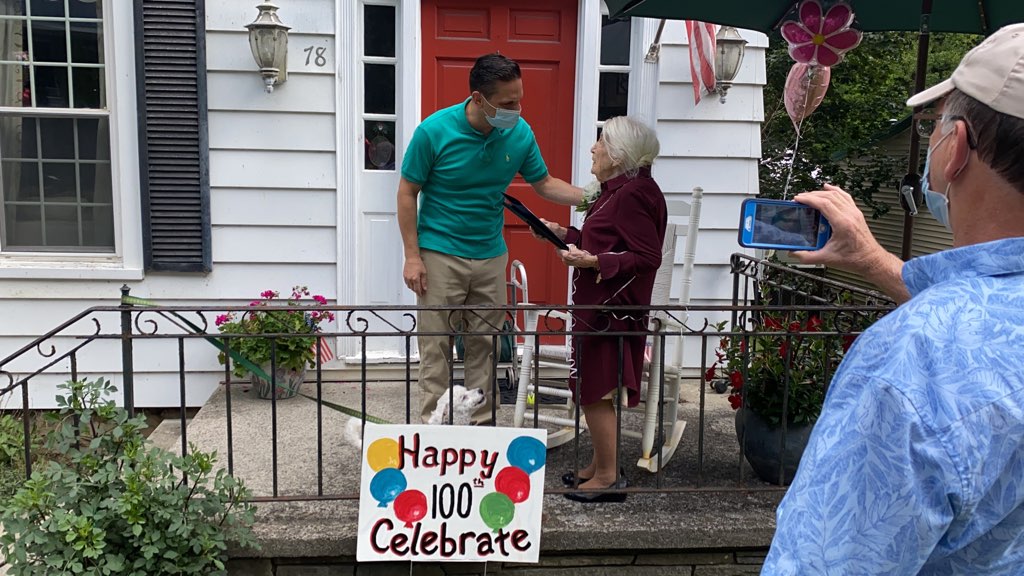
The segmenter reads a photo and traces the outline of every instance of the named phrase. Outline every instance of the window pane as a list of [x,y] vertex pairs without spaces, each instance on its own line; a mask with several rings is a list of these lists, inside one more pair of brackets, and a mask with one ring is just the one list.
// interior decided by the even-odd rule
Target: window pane
[[395,67],[391,65],[371,64],[364,64],[364,109],[366,113],[395,114]]
[[601,49],[600,63],[604,65],[629,65],[629,58],[631,20],[617,21],[610,21],[607,16],[602,16]]
[[36,94],[34,103],[38,107],[70,108],[70,102],[68,88],[68,68],[63,66],[35,66],[34,70]]
[[32,62],[52,62],[67,63],[66,21],[46,21],[32,20],[31,24],[32,38]]
[[29,69],[28,65],[0,64],[0,106],[11,107],[31,106],[31,94],[29,80]]
[[81,202],[86,203],[112,203],[112,189],[110,164],[106,163],[94,164],[84,164],[79,164]]
[[364,10],[364,55],[371,56],[395,57],[395,30],[396,24],[395,7],[389,6],[365,5]]
[[74,163],[43,163],[43,197],[45,202],[56,202],[65,203],[77,201],[77,193],[76,172]]
[[628,73],[601,73],[599,85],[598,120],[602,121],[613,117],[626,115],[628,107]]
[[31,16],[51,16],[60,17],[65,15],[64,10],[64,1],[44,0],[31,0]]
[[366,121],[364,127],[365,169],[370,170],[395,170],[395,122],[377,121]]
[[110,160],[109,122],[107,118],[85,118],[76,120],[79,145],[78,152],[78,158],[84,160]]
[[99,109],[105,107],[105,102],[103,86],[103,70],[99,68],[73,68],[72,73],[74,85],[74,108],[92,108]]
[[98,14],[97,10],[101,7],[103,0],[70,0],[69,5],[69,16],[76,18],[97,18]]
[[78,208],[73,205],[69,206],[51,205],[44,205],[45,227],[45,246],[53,248],[60,247],[76,247],[80,245],[79,238]]
[[81,208],[82,218],[82,245],[90,247],[100,247],[112,249],[114,245],[113,224],[113,210],[111,204],[102,206],[85,206]]
[[74,119],[68,118],[40,118],[38,122],[40,127],[42,146],[42,158],[49,159],[75,159]]
[[5,161],[0,164],[1,175],[3,182],[3,197],[9,201],[21,201],[36,202],[40,201],[38,172],[39,166],[37,162],[13,162]]
[[41,209],[39,205],[28,205],[6,204],[4,208],[5,218],[5,231],[4,246],[25,247],[42,245],[42,224]]
[[0,158],[7,160],[19,158],[25,158],[32,159],[37,158],[36,145],[35,119],[11,116],[7,117],[0,117]]
[[102,30],[99,22],[73,22],[71,26],[72,61],[76,63],[88,63],[97,64],[101,63],[100,57],[102,41]]

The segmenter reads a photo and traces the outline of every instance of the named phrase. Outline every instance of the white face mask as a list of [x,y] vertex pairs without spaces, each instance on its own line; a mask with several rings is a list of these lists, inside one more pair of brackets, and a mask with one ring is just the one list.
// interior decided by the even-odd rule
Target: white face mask
[[521,112],[518,110],[510,110],[496,107],[492,104],[481,94],[483,101],[496,110],[494,117],[488,116],[485,112],[485,117],[488,123],[493,127],[503,129],[507,129],[515,127],[520,117]]

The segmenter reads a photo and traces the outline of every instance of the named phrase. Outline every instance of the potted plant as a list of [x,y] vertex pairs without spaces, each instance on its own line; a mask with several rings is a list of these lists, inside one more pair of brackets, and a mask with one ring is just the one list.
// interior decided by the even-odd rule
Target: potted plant
[[[305,377],[306,368],[315,366],[321,323],[334,321],[333,312],[317,309],[328,304],[322,295],[312,295],[306,286],[295,286],[287,300],[282,301],[277,291],[269,290],[262,292],[259,299],[250,303],[251,309],[241,314],[229,313],[218,316],[215,322],[220,333],[233,336],[240,335],[253,337],[230,338],[224,342],[230,349],[260,368],[265,375],[271,376],[273,383],[236,361],[232,368],[233,375],[241,378],[248,375],[260,398],[269,399],[274,393],[278,399],[291,398],[298,394]],[[222,365],[228,360],[222,351],[218,357]],[[267,337],[267,333],[288,336]]]
[[[814,423],[819,416],[829,381],[855,336],[851,335],[822,334],[822,321],[819,315],[805,312],[765,313],[752,321],[753,330],[749,333],[722,337],[716,352],[716,361],[704,376],[713,387],[726,389],[731,407],[737,411],[736,431],[747,461],[762,480],[781,485],[787,484],[793,477]],[[717,325],[720,332],[725,328],[722,323]],[[780,476],[780,459],[783,465]]]

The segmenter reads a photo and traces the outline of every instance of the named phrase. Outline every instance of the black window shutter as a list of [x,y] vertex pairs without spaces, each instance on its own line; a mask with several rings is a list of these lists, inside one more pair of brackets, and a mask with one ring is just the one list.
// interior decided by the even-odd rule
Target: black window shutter
[[175,272],[208,272],[212,269],[209,189],[204,0],[135,0],[136,48],[140,145],[140,173],[145,263],[147,270]]

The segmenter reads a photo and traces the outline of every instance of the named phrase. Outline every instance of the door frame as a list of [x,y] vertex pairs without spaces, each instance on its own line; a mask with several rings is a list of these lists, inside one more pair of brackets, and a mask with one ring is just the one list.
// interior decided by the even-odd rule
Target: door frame
[[[366,269],[359,255],[360,227],[357,171],[362,169],[362,131],[360,111],[355,107],[362,86],[356,84],[360,34],[342,34],[354,24],[360,26],[358,5],[364,0],[335,0],[336,169],[337,179],[336,226],[337,248],[337,302],[345,306],[361,301],[358,278],[351,271]],[[583,49],[600,41],[602,0],[578,0],[578,11],[572,147],[572,184],[583,185],[591,180],[589,146],[594,136],[597,108],[599,50]],[[421,23],[421,0],[397,0],[398,34],[396,84],[396,110],[398,118],[396,129],[396,158],[400,159],[421,117],[422,44]],[[644,57],[658,27],[657,19],[634,18],[630,56],[629,113],[643,117],[654,126],[658,83],[658,64],[644,63]],[[357,353],[355,339],[345,338],[339,342],[339,358]],[[394,304],[415,304],[415,299],[411,292],[402,290],[403,300]],[[582,222],[582,215],[572,210],[574,225]]]

